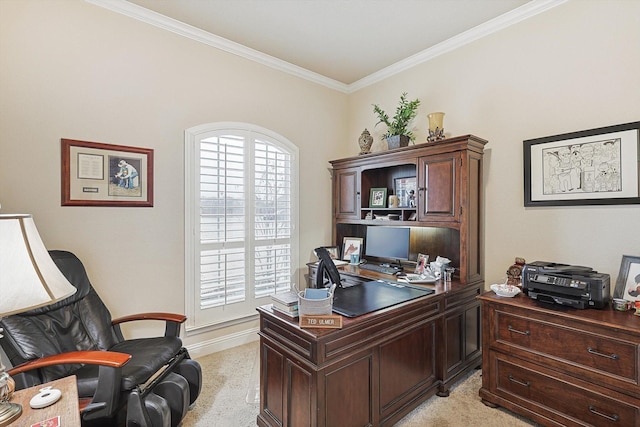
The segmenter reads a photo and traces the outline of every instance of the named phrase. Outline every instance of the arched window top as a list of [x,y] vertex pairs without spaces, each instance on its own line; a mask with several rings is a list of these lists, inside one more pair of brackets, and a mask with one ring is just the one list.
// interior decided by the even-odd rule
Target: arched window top
[[220,132],[228,132],[232,133],[237,132],[250,132],[258,135],[262,135],[277,146],[281,147],[297,158],[298,154],[298,147],[285,137],[277,133],[270,130],[253,124],[241,122],[213,122],[211,123],[203,124],[190,128],[185,131],[186,137],[201,138],[207,134],[217,134]]

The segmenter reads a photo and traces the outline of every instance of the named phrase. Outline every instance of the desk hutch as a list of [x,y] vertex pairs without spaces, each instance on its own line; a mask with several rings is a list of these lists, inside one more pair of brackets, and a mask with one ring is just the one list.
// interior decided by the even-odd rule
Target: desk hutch
[[[482,218],[482,159],[485,140],[469,135],[333,161],[333,241],[339,247],[345,237],[366,237],[366,226],[402,226],[411,228],[410,257],[414,261],[419,253],[448,257],[458,269],[451,284],[437,283],[434,294],[354,318],[344,318],[343,329],[301,329],[296,320],[275,312],[268,306],[260,307],[260,412],[257,419],[258,426],[310,426],[314,427],[343,426],[391,426],[433,394],[447,396],[450,386],[469,371],[480,366],[482,361],[479,295],[483,289]],[[416,177],[416,207],[386,208],[369,208],[369,193],[372,188],[394,189],[395,179]],[[340,268],[341,279],[347,286],[383,278],[381,274],[349,265]],[[368,219],[397,214],[398,220]],[[316,275],[316,264],[309,264],[309,277]]]

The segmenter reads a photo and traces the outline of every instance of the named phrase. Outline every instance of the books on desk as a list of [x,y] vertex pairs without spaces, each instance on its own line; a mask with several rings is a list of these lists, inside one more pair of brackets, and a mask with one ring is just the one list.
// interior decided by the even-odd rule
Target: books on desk
[[289,291],[284,293],[279,294],[275,294],[271,296],[272,304],[273,309],[290,317],[297,317],[299,313],[298,306],[298,296],[296,292],[292,291]]

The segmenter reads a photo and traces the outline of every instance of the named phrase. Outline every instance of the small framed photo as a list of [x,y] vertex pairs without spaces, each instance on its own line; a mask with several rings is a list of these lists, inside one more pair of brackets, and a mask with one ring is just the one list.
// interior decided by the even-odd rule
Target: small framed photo
[[396,178],[394,181],[394,194],[398,196],[399,200],[399,207],[416,207],[416,177],[407,177],[405,178]]
[[339,258],[339,254],[338,247],[336,246],[325,246],[322,248],[326,249],[330,256],[332,260],[338,260]]
[[369,208],[384,208],[386,205],[387,192],[387,188],[371,188],[370,193],[370,199]]
[[361,250],[363,242],[363,238],[351,237],[344,237],[343,242],[342,260],[350,261],[352,253],[361,256]]
[[630,301],[635,301],[640,300],[640,256],[635,256],[623,255],[619,273],[617,278],[616,285],[614,292],[614,298],[621,298]]
[[417,274],[423,274],[425,270],[425,268],[428,266],[429,256],[430,255],[419,253],[417,258],[417,262],[415,270],[416,275]]

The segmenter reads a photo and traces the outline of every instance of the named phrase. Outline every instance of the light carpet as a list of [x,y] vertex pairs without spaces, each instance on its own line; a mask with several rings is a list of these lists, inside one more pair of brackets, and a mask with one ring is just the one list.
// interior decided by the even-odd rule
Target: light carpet
[[[203,369],[203,383],[201,395],[183,421],[182,427],[254,427],[259,410],[259,344],[257,341],[209,355],[197,359]],[[503,408],[490,408],[483,404],[478,395],[478,391],[481,386],[481,370],[472,372],[453,386],[449,398],[433,396],[410,413],[397,423],[395,427],[457,427],[461,426],[488,427],[512,427],[535,426],[538,425]]]

